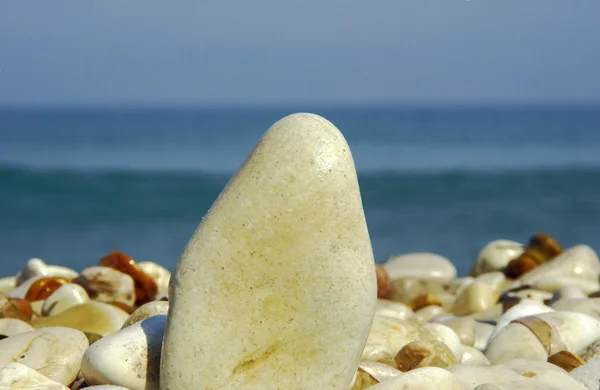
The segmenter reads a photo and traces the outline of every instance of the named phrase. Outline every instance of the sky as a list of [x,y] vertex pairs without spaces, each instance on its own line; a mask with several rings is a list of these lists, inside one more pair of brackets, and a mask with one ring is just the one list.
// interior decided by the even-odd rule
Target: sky
[[106,0],[90,2],[57,0],[40,2],[20,1],[0,1],[0,106],[57,105],[273,105],[300,103],[337,104],[407,103],[411,104],[512,103],[600,103],[600,0],[330,0],[176,1]]

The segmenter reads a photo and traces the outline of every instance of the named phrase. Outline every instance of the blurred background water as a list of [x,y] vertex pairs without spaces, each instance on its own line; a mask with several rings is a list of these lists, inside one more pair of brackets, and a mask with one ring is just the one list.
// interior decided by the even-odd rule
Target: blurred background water
[[376,260],[382,263],[391,255],[415,251],[432,251],[451,258],[462,275],[467,273],[479,250],[490,240],[502,238],[524,242],[538,230],[553,235],[564,247],[585,242],[600,251],[600,107],[589,106],[487,107],[452,107],[325,108],[296,106],[287,108],[223,109],[0,109],[0,245],[3,276],[13,274],[32,256],[77,269],[94,264],[106,253],[117,248],[140,260],[153,260],[172,269],[201,218],[265,130],[279,118],[296,111],[312,111],[327,117],[344,133],[354,156]]
[[0,276],[15,274],[31,256],[79,270],[95,263],[108,252],[118,248],[138,260],[153,260],[172,269],[206,211],[267,128],[288,113],[307,111],[323,115],[344,132],[354,156],[376,260],[383,263],[390,255],[426,250],[448,256],[464,276],[486,242],[502,238],[525,242],[535,231],[551,234],[563,247],[585,243],[600,251],[600,44],[600,2],[589,0],[415,1],[381,0],[374,2],[255,0],[251,2],[160,2],[105,0],[93,3],[62,0],[32,4],[19,0],[0,7]]

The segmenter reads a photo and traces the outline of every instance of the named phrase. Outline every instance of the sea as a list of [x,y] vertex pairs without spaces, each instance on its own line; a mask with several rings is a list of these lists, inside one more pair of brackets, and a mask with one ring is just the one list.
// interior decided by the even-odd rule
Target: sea
[[534,232],[551,234],[563,248],[584,243],[600,251],[600,106],[385,106],[238,108],[148,107],[88,108],[0,108],[0,277],[13,275],[32,257],[78,270],[94,265],[102,256],[118,248],[139,261],[154,261],[172,270],[200,220],[265,131],[278,119],[295,112],[315,112],[330,120],[343,132],[354,156],[368,226],[376,262],[385,262],[392,255],[414,252],[434,252],[447,257],[456,265],[459,275],[466,275],[482,247],[494,239],[508,239],[525,243]]

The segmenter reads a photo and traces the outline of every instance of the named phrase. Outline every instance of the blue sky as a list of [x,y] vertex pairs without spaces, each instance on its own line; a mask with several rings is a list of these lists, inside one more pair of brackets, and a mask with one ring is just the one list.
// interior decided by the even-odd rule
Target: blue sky
[[189,1],[165,2],[104,0],[92,2],[58,0],[38,2],[19,0],[0,3],[0,105],[56,105],[183,104],[188,105],[321,103],[326,104],[399,103],[600,102],[600,0],[401,0],[360,1],[316,0],[294,1],[268,0],[238,1]]

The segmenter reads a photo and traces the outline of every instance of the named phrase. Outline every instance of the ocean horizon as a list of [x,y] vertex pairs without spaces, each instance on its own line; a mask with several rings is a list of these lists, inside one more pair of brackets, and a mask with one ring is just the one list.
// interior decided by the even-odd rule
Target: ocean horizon
[[93,265],[105,254],[118,248],[139,261],[152,260],[172,270],[187,242],[211,204],[269,126],[291,112],[308,111],[323,115],[342,131],[353,153],[376,261],[382,263],[391,255],[413,252],[434,252],[452,259],[460,275],[466,275],[481,248],[493,239],[510,239],[525,243],[534,232],[548,232],[564,247],[585,243],[600,251],[600,105],[500,106],[462,107],[313,107],[303,105],[273,108],[175,108],[171,107],[69,108],[0,108],[0,244],[3,268],[0,277],[15,274],[29,258],[36,257],[78,270]]

